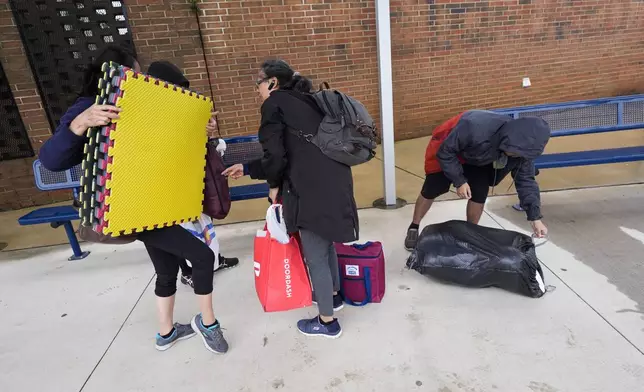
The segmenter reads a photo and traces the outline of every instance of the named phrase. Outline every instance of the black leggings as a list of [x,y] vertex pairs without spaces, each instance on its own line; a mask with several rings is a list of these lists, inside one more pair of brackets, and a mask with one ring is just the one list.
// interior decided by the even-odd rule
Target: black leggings
[[139,233],[138,239],[144,243],[154,266],[157,276],[155,294],[160,297],[170,297],[176,293],[176,284],[180,263],[187,258],[192,264],[192,275],[195,295],[206,295],[213,292],[213,272],[215,256],[212,250],[204,243],[178,225]]

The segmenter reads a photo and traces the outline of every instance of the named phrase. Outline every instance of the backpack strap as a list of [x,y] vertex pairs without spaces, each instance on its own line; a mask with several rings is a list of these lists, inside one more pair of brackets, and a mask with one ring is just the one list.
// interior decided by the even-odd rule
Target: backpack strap
[[337,95],[343,109],[343,114],[349,117],[351,124],[357,124],[358,119],[358,115],[357,111],[351,102],[351,101],[345,94],[338,91],[334,91]]
[[316,135],[310,134],[306,134],[302,131],[292,127],[285,123],[288,132],[301,139],[308,143],[311,143],[313,138]]
[[[282,117],[283,121],[286,127],[286,130],[295,136],[305,141],[310,143],[315,134],[306,134],[298,128],[293,127],[287,122],[283,115]],[[291,95],[309,106],[312,109],[316,111],[321,114],[324,114],[320,107],[316,104],[310,94],[298,93],[291,94]]]
[[[314,94],[315,101],[323,114],[327,115],[327,114],[335,118],[341,117],[344,110],[344,106],[341,99],[341,95],[338,91],[332,90],[321,90]],[[337,111],[336,108],[340,110],[340,112]]]

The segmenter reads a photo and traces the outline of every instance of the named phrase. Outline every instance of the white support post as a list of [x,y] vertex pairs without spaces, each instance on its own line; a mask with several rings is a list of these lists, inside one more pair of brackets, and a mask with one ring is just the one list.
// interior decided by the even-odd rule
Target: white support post
[[397,200],[396,195],[394,135],[393,93],[392,72],[391,45],[390,11],[389,0],[376,0],[376,20],[379,69],[380,95],[380,107],[382,131],[383,170],[384,198],[374,202],[374,206],[384,208],[395,208],[405,204],[403,200]]

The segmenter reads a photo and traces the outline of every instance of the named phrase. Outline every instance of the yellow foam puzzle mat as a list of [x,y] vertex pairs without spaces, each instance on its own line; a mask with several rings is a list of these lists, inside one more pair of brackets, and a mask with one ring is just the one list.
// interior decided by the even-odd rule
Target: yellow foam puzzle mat
[[91,225],[99,233],[116,236],[173,225],[198,218],[202,211],[207,134],[206,127],[212,108],[212,101],[204,96],[147,76],[127,68],[111,64],[104,69],[106,73],[100,85],[101,93],[99,98],[122,109],[119,120],[89,135],[83,172],[84,178],[81,216],[84,224]]

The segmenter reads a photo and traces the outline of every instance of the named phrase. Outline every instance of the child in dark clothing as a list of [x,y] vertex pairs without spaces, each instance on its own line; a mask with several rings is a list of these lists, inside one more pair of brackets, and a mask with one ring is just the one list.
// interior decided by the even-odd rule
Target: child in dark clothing
[[[167,61],[157,61],[150,64],[147,74],[152,77],[171,83],[189,90],[190,84],[188,80],[177,66]],[[180,282],[194,288],[194,284],[192,278],[192,267],[187,264],[186,260],[181,260],[180,264],[181,274]],[[214,272],[220,271],[226,269],[236,266],[239,262],[239,258],[227,258],[218,253],[218,266]]]

